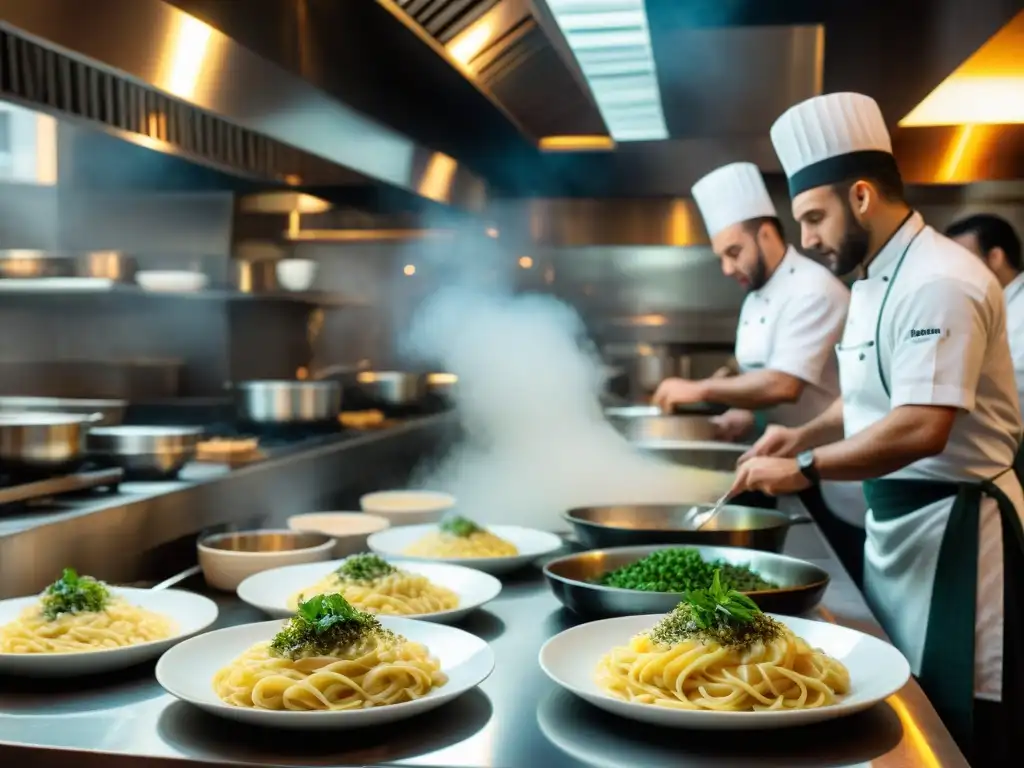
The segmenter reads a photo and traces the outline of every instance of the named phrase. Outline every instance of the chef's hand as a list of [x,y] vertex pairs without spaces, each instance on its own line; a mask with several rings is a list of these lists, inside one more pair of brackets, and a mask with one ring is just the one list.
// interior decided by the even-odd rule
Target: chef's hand
[[680,378],[668,378],[661,382],[653,397],[653,403],[666,413],[670,413],[674,405],[683,405],[701,402],[703,398],[703,390],[701,382],[688,380]]
[[809,487],[811,483],[800,470],[794,458],[754,457],[738,467],[732,490],[728,496],[732,498],[745,491],[758,491],[774,496],[797,493]]
[[749,460],[757,456],[771,457],[794,458],[799,451],[800,445],[800,435],[799,430],[777,425],[769,425],[760,439],[745,453],[739,458],[738,463],[742,465]]
[[709,420],[715,430],[715,439],[727,442],[734,442],[739,440],[754,427],[754,414],[749,410],[733,408],[718,416],[713,417]]

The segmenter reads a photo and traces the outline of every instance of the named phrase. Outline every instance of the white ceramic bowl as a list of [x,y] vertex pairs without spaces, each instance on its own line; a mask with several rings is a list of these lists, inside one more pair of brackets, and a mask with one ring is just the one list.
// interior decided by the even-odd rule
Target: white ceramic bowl
[[389,527],[390,523],[385,517],[359,512],[315,512],[291,516],[287,521],[288,528],[293,531],[321,533],[332,537],[337,541],[332,556],[336,558],[343,558],[349,555],[367,551],[367,538],[371,534]]
[[543,671],[558,685],[603,710],[626,719],[672,728],[688,728],[710,730],[758,730],[799,726],[850,715],[865,710],[903,688],[910,676],[909,663],[899,650],[881,639],[839,625],[793,617],[775,616],[813,648],[818,648],[844,664],[850,673],[851,689],[834,704],[811,709],[774,710],[755,712],[726,712],[680,709],[626,701],[611,696],[595,683],[595,669],[601,657],[613,647],[627,644],[631,637],[650,628],[663,618],[662,614],[613,618],[582,624],[559,633],[545,643],[539,653],[539,663]]
[[145,270],[136,272],[135,279],[139,286],[148,291],[163,292],[194,292],[199,291],[206,287],[208,279],[204,273],[182,270]]
[[[459,603],[455,608],[435,613],[407,615],[400,618],[411,618],[442,623],[453,623],[497,597],[501,590],[501,581],[479,570],[453,565],[387,558],[396,568],[424,576],[434,584],[452,589],[459,596]],[[237,590],[239,598],[275,618],[290,618],[295,612],[288,607],[288,600],[296,593],[314,584],[339,567],[344,560],[327,563],[316,563],[285,567],[259,573],[244,580]]]
[[410,525],[437,522],[441,519],[444,513],[455,506],[456,499],[448,493],[420,490],[404,490],[402,491],[383,491],[367,494],[361,497],[360,504],[363,511],[388,519],[392,526]]
[[368,547],[373,551],[389,559],[396,558],[411,561],[449,563],[477,569],[495,575],[505,574],[523,568],[539,558],[557,551],[563,546],[563,542],[557,535],[544,531],[516,526],[485,526],[488,531],[516,546],[519,554],[505,557],[459,558],[436,558],[411,556],[404,553],[405,548],[429,533],[435,533],[439,526],[432,524],[417,525],[393,528],[373,534],[368,539]]
[[318,265],[316,261],[309,259],[284,259],[276,263],[275,268],[278,281],[281,287],[289,291],[301,291],[308,290],[312,285],[317,271]]
[[233,592],[245,578],[259,572],[288,565],[325,561],[329,559],[336,544],[335,539],[319,533],[272,530],[257,530],[212,535],[197,542],[198,560],[206,581],[211,588]]
[[272,638],[283,626],[280,620],[237,626],[206,633],[179,645],[160,659],[155,670],[156,679],[167,692],[214,715],[259,726],[290,729],[335,731],[383,724],[408,718],[443,705],[482,683],[493,672],[494,653],[485,641],[465,631],[440,624],[392,617],[379,617],[383,626],[427,647],[430,654],[438,659],[449,681],[419,699],[399,704],[346,711],[271,711],[225,704],[216,694],[211,683],[215,673],[255,644]]
[[[136,606],[170,617],[177,626],[177,632],[169,638],[123,647],[76,653],[21,654],[0,652],[0,674],[39,677],[61,677],[96,674],[126,668],[159,656],[171,646],[209,627],[218,617],[217,605],[208,598],[186,591],[170,589],[164,590],[112,587],[110,591]],[[14,621],[26,607],[37,603],[39,596],[0,600],[0,625]]]

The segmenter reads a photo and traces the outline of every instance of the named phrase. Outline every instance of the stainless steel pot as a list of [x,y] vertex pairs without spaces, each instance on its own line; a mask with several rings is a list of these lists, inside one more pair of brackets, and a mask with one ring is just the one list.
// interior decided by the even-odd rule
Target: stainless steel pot
[[358,386],[365,396],[374,402],[388,406],[407,406],[418,405],[427,393],[427,375],[420,373],[393,371],[365,371],[358,374],[357,379]]
[[780,511],[729,504],[725,506],[700,530],[694,530],[687,524],[693,506],[708,510],[713,504],[681,504],[677,505],[620,505],[579,508],[568,511],[564,517],[572,526],[578,540],[587,548],[597,548],[667,544],[684,544],[739,547],[777,552],[782,550],[790,525],[812,523],[811,517],[803,515],[791,516]]
[[457,386],[458,378],[455,374],[449,373],[435,372],[427,375],[426,380],[426,391],[432,395],[447,400],[451,400],[454,396],[455,391]]
[[[656,546],[610,548],[573,554],[550,561],[544,568],[544,574],[554,594],[566,607],[589,618],[669,613],[684,596],[678,593],[640,591],[599,585],[593,582],[597,577],[640,560],[656,551],[675,548],[672,544]],[[831,578],[825,570],[809,562],[774,553],[731,547],[701,547],[693,547],[706,562],[723,561],[731,564],[748,566],[763,578],[778,585],[778,589],[746,593],[765,611],[790,615],[802,615],[816,606],[820,601]]]
[[126,479],[155,480],[175,477],[184,465],[195,457],[197,445],[203,434],[202,428],[195,427],[152,426],[132,426],[94,427],[87,436],[87,446],[90,456],[105,465],[123,467]]
[[123,400],[32,397],[6,397],[0,397],[0,413],[46,412],[53,413],[64,413],[91,416],[97,414],[99,418],[94,425],[114,426],[122,423],[128,403]]
[[236,385],[236,406],[239,419],[245,422],[268,425],[288,425],[335,421],[338,417],[341,409],[342,395],[341,385],[335,381],[304,381],[269,380],[244,382]]
[[64,413],[24,412],[20,413],[0,413],[0,466],[6,471],[18,474],[53,474],[77,469],[85,459],[86,449],[86,436],[90,424],[98,420],[98,415],[87,415]]
[[644,406],[643,405],[609,408],[605,409],[605,416],[613,426],[632,442],[667,441],[684,441],[701,442],[714,441],[716,430],[707,417],[691,415],[665,415],[655,406]]

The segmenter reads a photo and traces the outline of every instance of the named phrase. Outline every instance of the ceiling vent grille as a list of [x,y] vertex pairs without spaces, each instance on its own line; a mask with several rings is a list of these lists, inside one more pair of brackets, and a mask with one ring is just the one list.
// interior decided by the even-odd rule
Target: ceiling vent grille
[[498,4],[501,0],[398,0],[398,3],[408,15],[418,23],[421,27],[442,44],[446,44],[459,33]]

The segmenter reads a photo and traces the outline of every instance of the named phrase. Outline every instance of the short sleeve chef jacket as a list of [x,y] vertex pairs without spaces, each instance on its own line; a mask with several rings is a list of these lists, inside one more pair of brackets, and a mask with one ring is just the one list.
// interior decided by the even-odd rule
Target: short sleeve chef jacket
[[[869,265],[867,277],[854,283],[854,308],[848,318],[839,354],[856,354],[859,348],[869,352],[866,362],[873,364],[877,322],[878,352],[891,395],[887,396],[880,388],[854,404],[844,401],[844,422],[847,435],[856,434],[886,416],[892,409],[905,405],[947,406],[960,409],[945,450],[896,472],[891,477],[970,481],[991,477],[1012,465],[1021,431],[1021,417],[1007,338],[1005,302],[999,284],[984,265],[966,249],[923,224],[919,214],[914,214]],[[856,306],[879,307],[888,289],[880,321],[876,310],[857,317]]]

